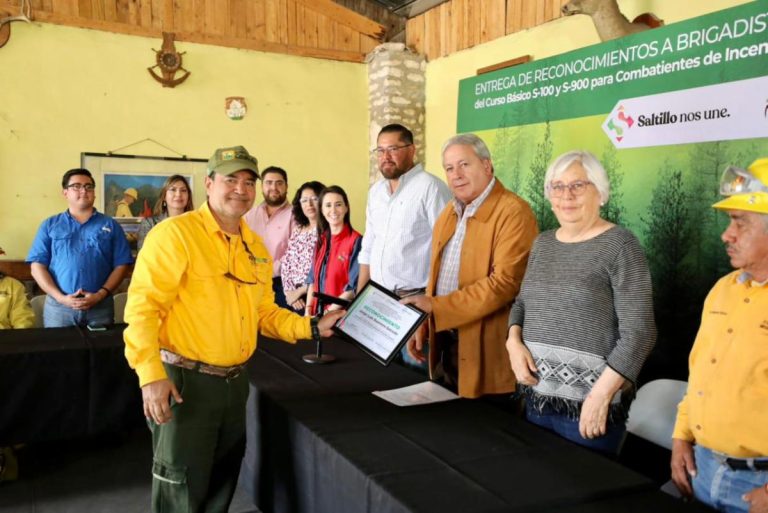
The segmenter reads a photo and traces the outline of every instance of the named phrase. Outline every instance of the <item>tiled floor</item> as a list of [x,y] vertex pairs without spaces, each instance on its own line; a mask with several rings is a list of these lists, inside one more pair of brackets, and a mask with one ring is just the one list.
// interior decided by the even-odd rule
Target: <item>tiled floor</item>
[[[139,428],[127,434],[114,438],[40,445],[27,447],[19,451],[20,478],[16,481],[0,483],[0,513],[145,513],[149,512],[151,453],[149,430]],[[231,506],[230,513],[258,513],[258,511],[242,493],[237,493]]]

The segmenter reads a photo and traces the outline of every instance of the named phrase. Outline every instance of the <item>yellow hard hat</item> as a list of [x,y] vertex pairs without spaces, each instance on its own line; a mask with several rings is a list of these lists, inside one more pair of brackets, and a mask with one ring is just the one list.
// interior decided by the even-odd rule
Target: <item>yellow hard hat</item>
[[768,158],[761,158],[752,163],[746,170],[731,166],[726,169],[722,176],[720,184],[720,194],[727,197],[714,204],[713,208],[724,210],[740,210],[768,214]]
[[124,190],[124,194],[132,197],[135,199],[139,198],[138,197],[138,193],[136,189],[134,188],[128,188]]

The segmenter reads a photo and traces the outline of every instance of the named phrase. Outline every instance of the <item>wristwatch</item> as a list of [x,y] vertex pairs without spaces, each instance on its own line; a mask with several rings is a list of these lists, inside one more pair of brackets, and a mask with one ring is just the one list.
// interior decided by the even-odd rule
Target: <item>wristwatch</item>
[[319,340],[321,336],[318,324],[319,324],[319,317],[311,317],[310,319],[310,323],[312,338],[315,340]]

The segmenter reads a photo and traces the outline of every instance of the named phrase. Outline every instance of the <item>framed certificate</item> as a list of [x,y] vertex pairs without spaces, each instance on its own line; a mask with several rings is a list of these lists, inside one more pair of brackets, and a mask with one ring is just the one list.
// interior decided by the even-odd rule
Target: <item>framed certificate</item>
[[426,313],[411,305],[400,304],[400,298],[392,292],[370,280],[349,306],[345,315],[332,327],[334,331],[358,346],[380,363],[386,366],[390,363],[419,326],[427,317]]

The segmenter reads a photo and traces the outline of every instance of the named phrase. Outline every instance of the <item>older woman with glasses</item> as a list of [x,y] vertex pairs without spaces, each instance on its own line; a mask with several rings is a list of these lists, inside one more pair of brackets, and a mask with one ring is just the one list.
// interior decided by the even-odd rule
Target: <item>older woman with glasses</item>
[[316,181],[303,183],[297,191],[292,201],[293,217],[296,225],[289,238],[286,251],[281,261],[281,278],[287,304],[299,313],[303,313],[306,305],[305,300],[308,289],[306,282],[312,264],[318,237],[319,195],[325,186],[321,183]]
[[152,216],[144,218],[139,227],[137,249],[141,249],[145,239],[150,230],[158,223],[166,218],[175,216],[194,209],[191,192],[187,179],[181,175],[172,175],[165,182],[154,207]]
[[652,291],[650,275],[642,247],[631,232],[602,218],[599,210],[609,199],[610,185],[604,168],[591,152],[573,151],[558,157],[545,174],[545,193],[561,227],[540,234],[534,243],[520,291],[511,310],[506,344],[512,368],[526,398],[526,417],[530,422],[555,432],[573,442],[607,454],[617,454],[625,431],[625,422],[639,372],[655,342],[656,332],[652,306]]

